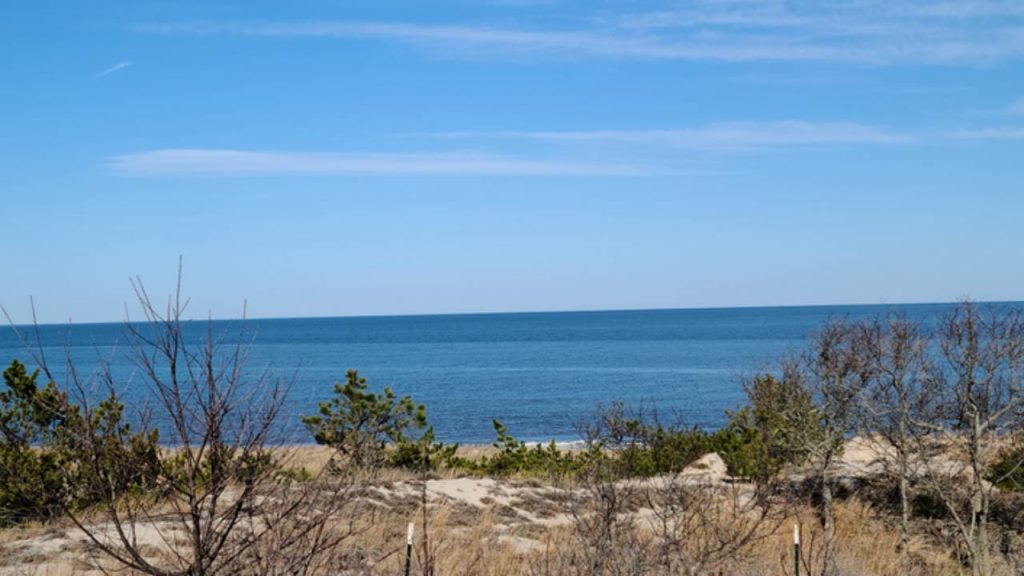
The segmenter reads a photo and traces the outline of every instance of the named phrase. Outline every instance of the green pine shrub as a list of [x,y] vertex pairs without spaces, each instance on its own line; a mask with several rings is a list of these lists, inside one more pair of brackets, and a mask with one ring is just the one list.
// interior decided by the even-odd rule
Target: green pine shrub
[[776,474],[786,466],[804,462],[808,456],[807,447],[818,442],[824,433],[822,421],[812,395],[799,377],[789,374],[778,377],[768,374],[758,374],[745,387],[748,404],[738,411],[727,414],[729,422],[719,440],[724,444],[720,453],[734,475],[754,479],[766,479]]
[[585,461],[587,455],[559,449],[553,440],[547,444],[531,444],[514,438],[498,419],[491,421],[497,436],[493,446],[497,449],[497,453],[482,458],[476,462],[449,459],[451,467],[460,468],[481,474],[499,476],[507,476],[516,474],[538,476],[555,477],[570,476],[576,473]]
[[[433,428],[428,426],[425,405],[414,403],[410,396],[398,397],[391,388],[385,387],[382,393],[370,392],[366,379],[359,376],[357,370],[348,370],[344,384],[335,384],[333,399],[319,404],[319,414],[300,418],[317,443],[333,447],[355,467],[369,468],[389,465],[402,468],[431,470],[453,458],[458,445],[447,445],[436,440]],[[418,430],[424,430],[418,437],[413,432]]]
[[154,486],[160,469],[157,432],[135,433],[129,424],[123,422],[123,406],[114,393],[95,407],[86,409],[69,401],[68,396],[51,381],[40,387],[38,369],[30,374],[22,362],[14,360],[3,373],[4,387],[0,392],[0,525],[10,525],[28,521],[45,521],[57,517],[68,509],[83,509],[102,501],[110,495],[150,489]]

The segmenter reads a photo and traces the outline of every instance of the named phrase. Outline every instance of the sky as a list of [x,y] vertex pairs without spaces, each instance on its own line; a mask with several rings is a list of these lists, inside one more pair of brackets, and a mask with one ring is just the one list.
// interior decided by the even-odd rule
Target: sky
[[7,0],[0,10],[0,253],[3,257],[0,302],[17,323],[31,320],[30,297],[42,322],[120,321],[133,295],[129,279],[138,276],[155,295],[171,292],[180,256],[194,315],[233,318],[246,302],[252,317],[916,302],[1024,299],[1024,2],[995,0],[938,1],[606,0],[233,0]]

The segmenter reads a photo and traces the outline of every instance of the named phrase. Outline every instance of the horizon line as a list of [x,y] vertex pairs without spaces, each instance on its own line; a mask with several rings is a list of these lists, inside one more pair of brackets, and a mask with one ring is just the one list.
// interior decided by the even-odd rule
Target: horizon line
[[[853,303],[807,304],[691,306],[673,307],[630,308],[560,309],[507,311],[433,312],[411,313],[377,313],[334,315],[284,316],[237,317],[227,318],[183,319],[183,322],[244,322],[299,320],[324,320],[378,318],[413,318],[467,316],[492,316],[554,314],[572,314],[634,312],[707,311],[808,308],[851,307],[940,306],[954,304],[965,299],[960,298],[942,301],[868,302]],[[73,319],[65,322],[41,322],[34,324],[13,324],[14,328],[38,326],[42,327],[75,325],[79,326],[125,324],[126,320],[114,320],[75,322]],[[991,305],[1024,304],[1024,300],[976,300],[966,299],[974,303]],[[144,319],[129,322],[134,324],[145,323]],[[9,322],[7,328],[12,326]]]

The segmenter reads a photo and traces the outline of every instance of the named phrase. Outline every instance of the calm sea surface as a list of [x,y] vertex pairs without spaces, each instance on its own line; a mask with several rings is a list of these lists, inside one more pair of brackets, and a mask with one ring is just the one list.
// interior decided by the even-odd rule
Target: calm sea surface
[[[786,352],[798,350],[814,330],[830,319],[867,317],[895,310],[927,321],[947,308],[943,305],[898,305],[541,313],[249,320],[246,327],[254,338],[247,365],[254,374],[265,370],[295,381],[285,407],[280,435],[286,441],[309,441],[298,423],[298,415],[315,411],[318,401],[329,397],[334,382],[344,378],[346,369],[355,368],[377,389],[386,385],[427,405],[429,417],[443,440],[485,444],[493,440],[491,418],[501,419],[518,438],[574,440],[576,423],[594,412],[596,406],[616,400],[654,404],[661,414],[683,419],[688,424],[712,428],[723,423],[723,412],[743,402],[739,376],[773,363]],[[116,324],[74,325],[70,335],[71,349],[82,374],[94,368],[99,357],[110,358],[119,386],[128,403],[145,397],[149,390],[135,372],[123,346],[123,326]],[[42,326],[42,335],[51,364],[61,364],[69,334],[66,326]],[[9,328],[0,328],[0,360],[6,365],[12,358],[29,359]],[[205,321],[190,326],[197,339],[206,333]],[[214,333],[231,329],[231,322],[214,322]]]

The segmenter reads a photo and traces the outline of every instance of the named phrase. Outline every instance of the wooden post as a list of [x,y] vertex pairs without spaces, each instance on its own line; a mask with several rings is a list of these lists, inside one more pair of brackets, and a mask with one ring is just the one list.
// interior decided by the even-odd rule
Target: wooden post
[[801,555],[800,548],[800,530],[798,524],[794,524],[793,534],[794,556],[794,576],[800,576],[800,559]]
[[412,554],[414,535],[414,523],[409,521],[407,532],[407,550],[405,566],[405,576],[410,576]]

